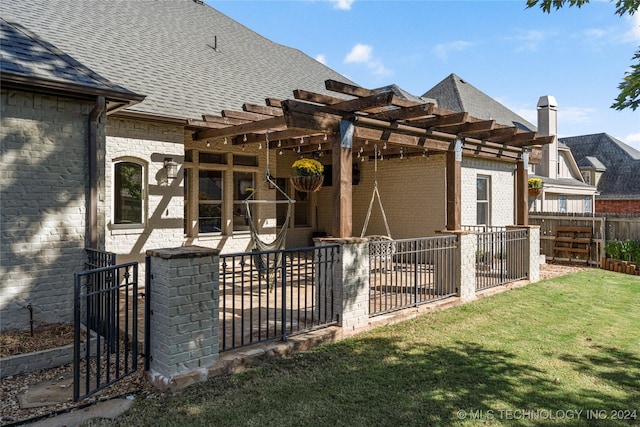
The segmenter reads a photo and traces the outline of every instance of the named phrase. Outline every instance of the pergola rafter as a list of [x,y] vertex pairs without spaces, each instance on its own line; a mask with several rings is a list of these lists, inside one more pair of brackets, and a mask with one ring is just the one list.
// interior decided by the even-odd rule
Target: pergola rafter
[[[334,192],[334,205],[336,209],[334,236],[347,237],[351,232],[351,169],[352,153],[357,152],[361,156],[372,156],[376,144],[386,147],[384,155],[388,157],[423,155],[427,153],[445,153],[447,158],[447,180],[456,185],[447,185],[447,229],[460,229],[460,166],[462,156],[499,160],[517,164],[517,199],[526,198],[526,169],[521,166],[527,157],[531,163],[539,163],[541,159],[540,145],[552,143],[553,137],[539,137],[536,132],[526,131],[514,126],[499,125],[493,120],[484,120],[472,117],[468,113],[446,110],[428,102],[423,103],[397,96],[392,91],[384,92],[371,90],[333,80],[326,80],[325,87],[339,96],[317,93],[299,89],[293,92],[294,99],[267,98],[264,106],[245,103],[241,111],[225,110],[218,116],[204,114],[202,120],[189,120],[188,125],[195,130],[193,141],[228,139],[233,145],[263,143],[267,132],[271,141],[277,140],[280,149],[292,149],[301,154],[320,153],[332,153]],[[353,138],[347,146],[341,146],[340,121],[348,121],[353,128]],[[518,223],[526,223],[525,203],[518,203],[517,213]]]

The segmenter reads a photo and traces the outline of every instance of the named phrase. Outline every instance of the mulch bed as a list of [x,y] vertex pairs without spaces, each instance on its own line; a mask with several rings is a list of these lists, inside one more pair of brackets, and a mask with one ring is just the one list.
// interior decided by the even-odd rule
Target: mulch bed
[[72,324],[50,324],[38,326],[34,328],[34,333],[32,338],[29,330],[11,331],[7,331],[0,333],[0,358],[40,351],[72,344],[74,339],[74,329]]

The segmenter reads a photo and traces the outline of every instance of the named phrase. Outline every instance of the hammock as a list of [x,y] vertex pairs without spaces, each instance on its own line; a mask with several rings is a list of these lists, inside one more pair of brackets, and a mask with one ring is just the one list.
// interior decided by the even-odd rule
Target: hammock
[[[257,200],[253,199],[255,192],[251,193],[243,202],[245,204],[252,242],[251,249],[254,253],[253,258],[253,263],[261,276],[266,276],[269,290],[272,290],[276,283],[278,270],[282,264],[282,254],[281,250],[284,249],[289,222],[291,215],[291,210],[295,200],[291,199],[273,180],[269,171],[269,141],[267,132],[266,137],[266,176],[263,184],[268,184],[272,186],[281,194],[285,197],[285,200]],[[255,204],[282,204],[287,203],[287,211],[284,223],[276,235],[273,241],[268,243],[261,239],[258,231],[255,226],[252,215],[250,205]]]

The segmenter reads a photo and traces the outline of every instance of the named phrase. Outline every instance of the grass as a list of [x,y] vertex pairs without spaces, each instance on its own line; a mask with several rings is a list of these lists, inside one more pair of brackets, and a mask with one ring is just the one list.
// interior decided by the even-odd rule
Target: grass
[[[640,278],[599,270],[585,272],[545,281],[441,312],[429,314],[285,359],[273,361],[247,372],[212,380],[189,388],[180,394],[136,401],[132,408],[112,425],[185,426],[311,426],[546,425],[640,425]],[[613,416],[634,416],[635,420],[613,420]]]

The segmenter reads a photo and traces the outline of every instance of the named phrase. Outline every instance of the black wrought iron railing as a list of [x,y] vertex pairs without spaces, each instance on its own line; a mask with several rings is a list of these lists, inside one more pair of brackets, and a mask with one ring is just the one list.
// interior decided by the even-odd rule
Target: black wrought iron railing
[[220,255],[220,339],[220,351],[225,351],[273,339],[285,340],[293,334],[336,323],[334,312],[334,268],[339,250],[339,245],[322,246],[280,250]]
[[88,270],[74,274],[74,381],[73,400],[77,401],[109,386],[119,379],[137,371],[137,325],[138,263],[129,263],[120,265],[109,266]]
[[528,228],[481,233],[477,233],[476,268],[476,290],[481,290],[528,278],[528,261],[529,255]]
[[455,235],[414,239],[370,241],[369,246],[370,272],[370,294],[369,311],[370,315],[377,315],[405,308],[456,295],[458,291],[455,287],[455,253],[457,242]]

